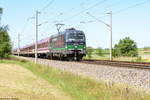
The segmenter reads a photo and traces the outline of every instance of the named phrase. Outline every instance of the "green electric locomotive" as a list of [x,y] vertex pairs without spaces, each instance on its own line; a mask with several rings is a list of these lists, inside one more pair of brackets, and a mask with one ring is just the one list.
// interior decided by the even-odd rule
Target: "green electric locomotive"
[[77,30],[73,28],[69,28],[71,29],[66,29],[65,31],[61,32],[59,32],[59,34],[51,36],[50,38],[49,45],[49,56],[53,58],[57,58],[71,60],[75,60],[79,61],[80,60],[86,55],[86,40],[85,35],[83,31]]

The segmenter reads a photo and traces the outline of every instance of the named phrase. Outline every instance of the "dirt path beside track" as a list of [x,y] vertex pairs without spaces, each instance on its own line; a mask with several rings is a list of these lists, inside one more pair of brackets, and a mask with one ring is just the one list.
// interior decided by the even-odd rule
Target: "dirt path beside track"
[[0,98],[18,98],[15,100],[72,100],[69,96],[64,93],[56,88],[56,87],[51,85],[46,81],[36,76],[26,69],[18,65],[12,64],[0,64]]

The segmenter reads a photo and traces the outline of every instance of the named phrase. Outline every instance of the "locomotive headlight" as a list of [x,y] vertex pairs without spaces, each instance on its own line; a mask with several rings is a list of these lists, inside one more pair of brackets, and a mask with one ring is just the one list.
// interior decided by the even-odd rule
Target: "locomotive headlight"
[[77,48],[77,46],[74,47]]
[[65,46],[66,50],[68,47],[66,44]]

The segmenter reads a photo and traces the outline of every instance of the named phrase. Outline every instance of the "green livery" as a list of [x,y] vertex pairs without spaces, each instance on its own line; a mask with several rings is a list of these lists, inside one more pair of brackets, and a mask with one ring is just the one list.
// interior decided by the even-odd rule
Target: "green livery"
[[77,30],[73,28],[69,29],[68,29],[63,32],[60,32],[59,34],[51,36],[50,39],[49,44],[50,56],[55,57],[57,57],[70,60],[81,60],[84,55],[85,57],[86,53],[86,42],[85,35],[83,31]]

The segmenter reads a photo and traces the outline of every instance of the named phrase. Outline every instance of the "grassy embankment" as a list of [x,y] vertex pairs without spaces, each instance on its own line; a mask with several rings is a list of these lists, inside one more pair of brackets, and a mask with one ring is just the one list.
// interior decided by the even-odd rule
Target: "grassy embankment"
[[8,100],[8,98],[13,98],[10,100],[72,100],[71,97],[66,94],[62,91],[61,91],[54,86],[50,84],[45,80],[40,77],[38,77],[35,75],[30,71],[24,68],[19,65],[15,64],[4,64],[0,63],[0,100],[2,100],[2,98],[6,100],[6,99]]
[[64,92],[72,97],[76,100],[150,100],[150,95],[146,94],[143,92],[138,92],[130,88],[130,87],[118,85],[111,83],[107,84],[103,82],[97,82],[94,80],[83,77],[67,72],[41,65],[36,65],[30,62],[23,60],[19,61],[5,60],[1,60],[0,63],[4,63],[17,64],[31,71],[31,72],[49,82],[49,84],[53,85]]

